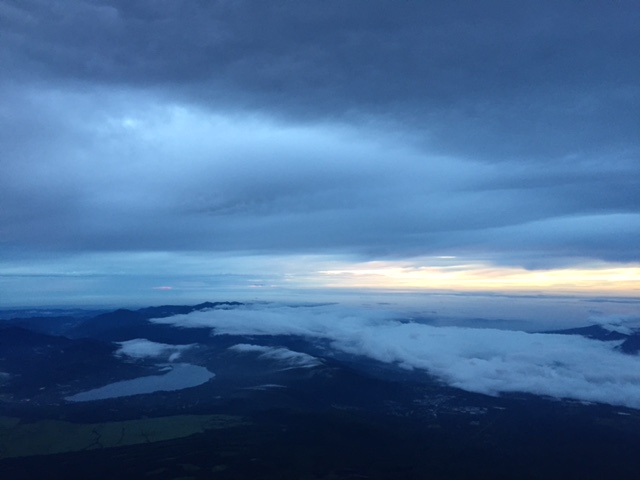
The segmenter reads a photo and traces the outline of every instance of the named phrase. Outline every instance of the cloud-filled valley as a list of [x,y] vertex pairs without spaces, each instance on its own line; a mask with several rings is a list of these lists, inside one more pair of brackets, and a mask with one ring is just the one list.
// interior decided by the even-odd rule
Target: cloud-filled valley
[[[490,328],[448,327],[403,320],[390,309],[352,308],[337,305],[294,307],[275,305],[245,306],[230,310],[211,310],[151,320],[156,323],[172,325],[178,328],[211,328],[213,335],[242,335],[254,337],[280,335],[305,338],[328,345],[329,352],[362,356],[402,368],[423,371],[449,385],[469,391],[491,395],[509,392],[517,392],[640,408],[640,358],[616,350],[621,341],[602,341],[571,335],[500,330]],[[254,345],[241,345],[233,348],[242,351],[256,351],[272,358],[293,358],[269,347]]]

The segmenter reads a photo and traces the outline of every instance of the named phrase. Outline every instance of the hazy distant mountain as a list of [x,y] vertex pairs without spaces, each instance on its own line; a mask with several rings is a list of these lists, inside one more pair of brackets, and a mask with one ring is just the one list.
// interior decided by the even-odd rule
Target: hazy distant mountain
[[600,325],[593,325],[589,326],[567,329],[550,331],[546,333],[573,335],[578,335],[593,339],[605,341],[622,340],[628,338],[628,335],[613,330],[609,330]]
[[0,370],[8,376],[8,380],[0,387],[0,391],[17,399],[29,399],[37,401],[55,402],[60,400],[63,391],[75,388],[84,388],[88,385],[98,385],[120,377],[135,377],[145,371],[138,366],[121,362],[113,356],[117,346],[113,343],[95,339],[71,339],[66,337],[43,334],[14,326],[4,326],[0,324]]
[[[142,337],[161,342],[170,342],[178,340],[176,330],[163,325],[150,324],[148,320],[154,318],[164,318],[209,309],[234,307],[232,306],[241,305],[237,302],[207,302],[192,306],[183,306],[169,305],[154,307],[149,307],[136,310],[120,309],[98,315],[75,324],[63,333],[68,336],[78,338],[84,337],[99,338],[112,341],[121,341],[129,339]],[[182,332],[183,341],[188,341],[183,337],[187,336],[191,338],[193,332]],[[196,333],[196,338],[202,338],[202,333]]]
[[623,352],[629,354],[638,354],[640,351],[640,332],[633,330],[628,333],[623,333],[619,331],[608,329],[600,325],[591,325],[591,326],[576,328],[547,332],[550,333],[573,335],[579,335],[588,338],[604,341],[623,341],[618,348]]
[[625,353],[632,354],[638,354],[640,351],[640,333],[636,332],[626,338],[619,348]]

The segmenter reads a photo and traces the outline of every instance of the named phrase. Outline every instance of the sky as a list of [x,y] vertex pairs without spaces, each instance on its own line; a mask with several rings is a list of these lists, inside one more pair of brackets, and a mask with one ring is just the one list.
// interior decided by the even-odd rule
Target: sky
[[469,294],[556,295],[640,297],[640,55],[640,7],[636,1],[361,1],[319,1],[67,0],[0,0],[0,306],[74,304],[99,305],[304,296],[304,292],[456,292]]

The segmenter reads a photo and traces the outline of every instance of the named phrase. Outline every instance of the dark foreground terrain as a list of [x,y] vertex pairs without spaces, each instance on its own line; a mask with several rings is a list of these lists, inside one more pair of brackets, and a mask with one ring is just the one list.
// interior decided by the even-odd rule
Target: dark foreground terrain
[[[75,478],[222,479],[565,479],[637,479],[640,471],[640,411],[626,408],[551,399],[530,395],[484,396],[449,387],[424,374],[369,360],[332,353],[324,344],[286,336],[212,336],[207,329],[174,329],[147,320],[195,309],[234,308],[234,304],[219,303],[188,307],[162,307],[85,316],[81,314],[5,319],[0,325],[0,471],[3,479]],[[193,386],[175,388],[162,382],[178,364],[206,368],[216,376]],[[156,378],[162,387],[154,392],[89,399],[105,395],[105,384],[128,390],[140,379]],[[178,354],[172,349],[152,349],[145,342],[129,357],[120,350],[121,342],[144,339],[164,345],[190,345]]]

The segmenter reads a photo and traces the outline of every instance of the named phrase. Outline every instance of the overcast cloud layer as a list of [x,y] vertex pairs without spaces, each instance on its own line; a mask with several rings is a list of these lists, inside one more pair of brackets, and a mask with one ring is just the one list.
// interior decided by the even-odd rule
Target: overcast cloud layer
[[[640,85],[640,28],[640,8],[637,2],[569,1],[317,1],[303,2],[72,0],[0,0],[0,267],[13,272],[52,259],[120,252],[196,252],[220,255],[341,254],[360,260],[408,258],[427,255],[453,255],[486,260],[496,264],[543,268],[597,261],[640,262]],[[77,268],[77,261],[69,260],[66,270]]]
[[[270,306],[243,306],[232,310],[212,310],[152,320],[154,322],[185,328],[210,327],[215,335],[292,335],[328,341],[333,350],[367,357],[404,368],[424,370],[449,385],[469,391],[492,395],[508,392],[523,392],[554,397],[598,402],[640,408],[640,357],[624,354],[615,350],[618,342],[603,342],[572,335],[539,334],[505,330],[433,326],[411,322],[400,322],[392,310],[347,308],[337,305],[305,307]],[[282,353],[272,348],[253,345],[235,345],[237,351],[264,351],[263,355],[273,358],[286,358],[295,352]]]

